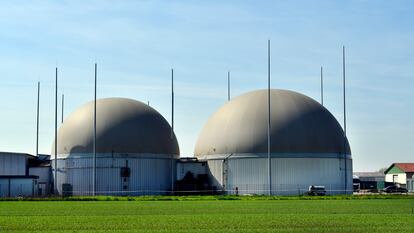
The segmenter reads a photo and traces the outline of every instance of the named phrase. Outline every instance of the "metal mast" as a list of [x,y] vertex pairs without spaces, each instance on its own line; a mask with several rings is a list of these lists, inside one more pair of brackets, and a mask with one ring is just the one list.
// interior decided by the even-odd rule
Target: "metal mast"
[[[171,136],[170,136],[172,141],[174,138],[174,71],[172,67],[171,72]],[[174,191],[174,162],[175,161],[171,160],[171,170],[172,174],[171,179],[171,190]]]
[[268,40],[268,146],[267,150],[268,160],[268,184],[269,188],[268,195],[271,195],[272,193],[272,188],[271,169],[271,152],[270,143],[271,139],[270,137],[271,117],[271,112],[270,93],[270,40]]
[[227,74],[227,78],[228,92],[228,101],[230,101],[230,71],[229,70]]
[[347,192],[347,167],[346,148],[346,91],[345,87],[346,83],[346,79],[345,55],[345,46],[343,46],[343,87],[343,111],[344,125],[344,129],[343,148],[344,152],[345,170],[345,183],[344,181],[345,187],[345,192]]
[[57,195],[57,193],[57,153],[57,126],[58,116],[57,111],[58,93],[58,69],[56,66],[55,73],[55,136],[54,155],[54,164],[55,168],[54,173],[54,190]]
[[40,82],[38,82],[37,95],[37,112],[36,129],[36,156],[40,155],[39,154],[38,152],[39,140],[39,113],[40,97]]
[[171,101],[172,106],[171,104],[172,110],[171,108],[172,113],[171,118],[171,126],[172,124],[171,131],[171,139],[175,138],[174,137],[174,71],[175,70],[171,69],[171,99],[172,103]]
[[95,196],[96,192],[96,105],[97,87],[97,63],[95,63],[94,70],[94,102],[93,129],[93,184],[92,195]]
[[323,67],[321,66],[320,72],[321,90],[321,103],[322,107],[324,105],[323,98]]

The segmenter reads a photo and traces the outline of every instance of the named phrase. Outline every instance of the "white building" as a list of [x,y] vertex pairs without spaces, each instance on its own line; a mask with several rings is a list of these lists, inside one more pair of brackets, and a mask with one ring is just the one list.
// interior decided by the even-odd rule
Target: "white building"
[[[412,178],[414,178],[414,163],[394,163],[384,172],[385,174],[385,181],[391,183],[397,184],[401,186],[402,187],[408,187],[408,186],[412,189],[414,183],[411,183],[412,182]],[[409,183],[408,185],[408,181],[410,181],[410,185]]]
[[[144,103],[129,99],[120,98],[97,99],[96,156],[96,194],[105,195],[126,195],[165,194],[171,192],[175,181],[175,163],[179,156],[179,148],[177,140],[168,123],[157,111]],[[58,132],[57,175],[57,193],[62,194],[63,188],[68,192],[74,195],[90,195],[93,191],[93,149],[94,137],[93,130],[94,102],[92,101],[80,107],[65,119]],[[55,176],[54,146],[52,152],[52,175]]]
[[0,152],[0,197],[8,197],[29,196],[33,196],[37,195],[38,186],[37,181],[39,177],[34,175],[29,174],[28,160],[33,157],[32,155],[23,153],[5,152]]
[[[271,106],[270,123],[271,181],[271,193],[275,195],[297,195],[307,191],[310,185],[321,185],[325,186],[329,194],[352,193],[352,161],[350,148],[341,126],[329,111],[313,99],[295,92],[284,90],[271,90],[270,101]],[[213,186],[227,193],[237,192],[241,194],[267,194],[270,187],[268,180],[268,94],[267,90],[257,90],[237,97],[227,103],[211,116],[199,135],[194,154],[198,159],[207,161]]]

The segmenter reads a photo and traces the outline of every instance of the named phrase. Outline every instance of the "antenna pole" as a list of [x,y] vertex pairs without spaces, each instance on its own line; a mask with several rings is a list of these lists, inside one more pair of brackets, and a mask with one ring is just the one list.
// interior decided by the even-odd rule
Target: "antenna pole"
[[61,119],[61,123],[63,123],[64,115],[64,94],[62,94],[62,106]]
[[346,91],[345,87],[346,83],[346,78],[345,53],[345,46],[343,46],[343,109],[344,127],[344,131],[343,146],[344,152],[345,170],[345,183],[344,181],[345,187],[345,193],[347,193],[347,167],[346,148]]
[[40,82],[38,82],[37,93],[37,112],[36,129],[36,156],[40,155],[39,154],[38,152],[39,140],[39,113],[40,97]]
[[230,101],[230,71],[228,71],[227,76],[228,91],[228,101]]
[[54,131],[55,135],[54,156],[54,164],[55,168],[54,173],[54,190],[56,194],[58,194],[57,177],[57,168],[58,170],[57,163],[57,123],[58,119],[57,111],[58,93],[58,69],[56,66],[55,73],[55,127]]
[[270,123],[271,116],[270,89],[270,40],[268,40],[268,146],[267,150],[268,160],[268,181],[269,189],[268,194],[269,196],[272,195],[272,188],[271,169],[271,153],[270,142],[271,138],[270,133],[271,121]]
[[321,66],[320,74],[321,84],[321,103],[322,107],[324,105],[323,92],[323,67]]
[[95,63],[94,70],[94,110],[93,129],[93,186],[92,195],[95,196],[96,194],[96,105],[97,87],[97,63]]

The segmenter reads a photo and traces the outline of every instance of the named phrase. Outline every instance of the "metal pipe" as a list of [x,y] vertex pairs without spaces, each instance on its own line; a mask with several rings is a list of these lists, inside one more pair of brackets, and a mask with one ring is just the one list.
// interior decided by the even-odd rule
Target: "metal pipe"
[[94,102],[93,129],[93,186],[92,195],[95,196],[96,192],[96,107],[97,89],[97,63],[95,63],[94,76]]
[[224,193],[228,193],[229,189],[228,188],[228,159],[234,154],[232,153],[231,153],[223,159],[222,164],[222,190]]
[[[172,67],[171,72],[171,108],[172,113],[171,114],[171,138],[173,141],[174,137],[174,71]],[[174,191],[174,183],[175,179],[174,178],[176,174],[174,174],[174,160],[171,160],[172,165],[171,168],[172,172],[171,189],[173,193]]]
[[345,187],[345,192],[347,192],[347,168],[346,149],[346,91],[345,87],[346,83],[346,76],[345,57],[345,46],[343,46],[343,109],[344,127],[343,148],[344,152],[345,170],[345,183],[344,181]]
[[54,154],[55,159],[54,163],[55,167],[54,176],[54,191],[57,195],[58,191],[57,186],[57,147],[57,116],[57,111],[58,87],[58,69],[56,66],[55,73],[55,145],[54,150],[55,156]]
[[268,146],[267,150],[268,158],[268,184],[269,188],[268,195],[271,195],[272,193],[272,188],[271,169],[271,144],[271,135],[270,137],[271,131],[270,133],[271,125],[271,106],[270,99],[271,101],[270,94],[271,94],[270,89],[270,40],[268,40]]
[[39,154],[38,152],[39,142],[39,115],[40,99],[40,82],[38,82],[37,99],[37,112],[36,129],[36,156],[40,155]]
[[171,104],[172,110],[171,108],[172,113],[171,118],[171,139],[175,138],[174,137],[174,71],[175,70],[171,69],[171,102],[172,106]]

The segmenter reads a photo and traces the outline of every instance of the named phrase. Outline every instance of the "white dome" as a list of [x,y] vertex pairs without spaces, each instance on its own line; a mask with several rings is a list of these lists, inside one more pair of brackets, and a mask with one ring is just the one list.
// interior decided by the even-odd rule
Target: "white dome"
[[[141,153],[156,154],[179,155],[179,147],[175,134],[171,135],[171,127],[164,117],[151,107],[141,102],[130,99],[122,98],[107,98],[97,100],[97,153]],[[93,153],[93,112],[94,102],[91,101],[77,109],[67,117],[58,132],[58,154],[89,153]],[[54,152],[54,143],[52,149],[52,155]]]
[[[272,89],[271,94],[271,153],[331,153],[344,154],[344,132],[335,118],[329,111],[316,101],[306,96],[293,91]],[[268,123],[268,90],[258,90],[241,95],[233,99],[220,108],[206,123],[199,136],[194,153],[197,156],[240,153],[267,153]],[[345,142],[346,154],[350,155],[350,149],[347,139]]]

